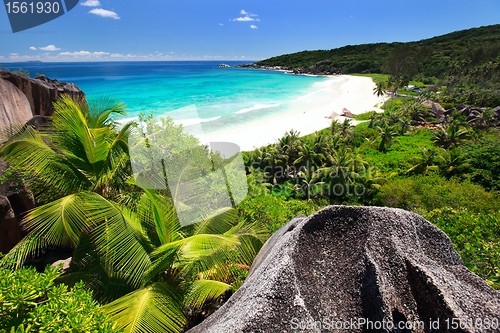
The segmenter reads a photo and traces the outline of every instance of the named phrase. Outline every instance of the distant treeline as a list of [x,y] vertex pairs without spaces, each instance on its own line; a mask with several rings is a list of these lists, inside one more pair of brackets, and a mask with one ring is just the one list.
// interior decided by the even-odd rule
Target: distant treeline
[[403,48],[418,55],[418,73],[426,77],[435,77],[442,78],[451,73],[449,68],[480,67],[492,62],[500,63],[500,24],[482,27],[459,31],[436,37],[415,42],[401,43],[385,43],[350,45],[335,49],[328,50],[306,51],[274,57],[257,62],[258,65],[267,66],[282,66],[288,69],[300,69],[315,66],[319,62],[330,60],[328,66],[341,68],[343,74],[358,73],[383,73],[392,74],[387,63],[393,51]]

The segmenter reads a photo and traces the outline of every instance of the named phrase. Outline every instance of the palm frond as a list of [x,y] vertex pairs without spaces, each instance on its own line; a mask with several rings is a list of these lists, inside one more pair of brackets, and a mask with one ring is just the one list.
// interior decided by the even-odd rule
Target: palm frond
[[193,307],[197,306],[201,306],[209,299],[214,299],[218,297],[223,293],[228,290],[231,286],[225,283],[219,281],[209,280],[196,280],[190,287],[185,297],[184,301],[185,305]]
[[85,174],[68,161],[65,156],[57,152],[44,141],[46,137],[32,128],[28,128],[11,137],[0,149],[0,155],[12,164],[25,171],[25,173],[38,179],[49,187],[57,188],[62,195],[73,193],[81,189],[85,189],[90,184]]
[[156,283],[128,294],[104,306],[104,309],[125,333],[144,332],[149,332],[153,333],[160,332],[179,332],[186,321],[181,304],[182,298],[175,290],[165,283]]
[[149,225],[151,229],[154,225],[154,233],[152,229],[151,231],[158,237],[159,243],[157,246],[159,246],[181,239],[180,228],[181,230],[180,223],[177,217],[175,208],[172,200],[164,196],[153,190],[144,189],[144,193],[141,198],[140,204],[138,208],[138,212],[141,219],[145,225]]
[[96,222],[88,219],[86,212],[86,207],[92,202],[98,199],[98,195],[90,192],[82,192],[70,195],[31,210],[27,215],[23,223],[32,233],[38,237],[42,238],[49,244],[56,246],[67,246],[72,247],[76,246],[80,237],[84,232],[89,230]]
[[43,248],[47,247],[48,243],[44,239],[37,236],[33,234],[30,234],[25,237],[8,253],[0,260],[0,267],[6,267],[16,269],[20,268],[24,263],[26,259],[32,257],[36,257],[40,253]]
[[144,275],[151,264],[149,256],[150,244],[147,234],[137,219],[136,214],[127,209],[105,199],[101,197],[93,208],[88,207],[88,219],[103,222],[92,230],[91,235],[98,251],[105,260],[113,265],[113,270],[123,275],[129,283],[138,286],[142,284]]
[[234,221],[237,215],[236,209],[228,209],[230,210],[225,209],[220,209],[216,215],[210,218],[195,224],[193,226],[194,229],[192,233],[193,235],[206,234],[223,234],[232,228],[234,224]]
[[89,112],[89,119],[91,124],[96,127],[100,127],[106,125],[110,125],[111,120],[110,116],[119,115],[125,115],[126,111],[126,108],[122,101],[110,95],[104,94],[99,94],[95,95],[87,96],[87,100]]

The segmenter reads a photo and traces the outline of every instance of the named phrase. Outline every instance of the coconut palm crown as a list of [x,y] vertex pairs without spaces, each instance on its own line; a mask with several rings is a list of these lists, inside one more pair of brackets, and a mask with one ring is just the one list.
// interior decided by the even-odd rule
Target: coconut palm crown
[[[127,142],[134,124],[129,123],[119,128],[112,118],[125,112],[123,104],[107,97],[78,101],[63,96],[56,104],[52,124],[40,130],[29,127],[23,128],[0,146],[0,156],[18,170],[41,200],[41,205],[28,212],[23,221],[23,226],[31,232],[0,261],[2,266],[19,267],[28,259],[52,247],[72,248],[73,254],[69,272],[63,276],[63,281],[69,284],[82,280],[100,301],[108,303],[104,308],[125,332],[179,332],[186,323],[186,308],[199,309],[207,299],[214,299],[231,288],[237,288],[236,274],[248,268],[267,235],[264,229],[254,224],[235,220],[235,210],[225,209],[215,216],[193,225],[181,226],[172,200],[166,190],[153,190],[138,187],[132,178]],[[123,200],[128,191],[133,192],[134,200]]]

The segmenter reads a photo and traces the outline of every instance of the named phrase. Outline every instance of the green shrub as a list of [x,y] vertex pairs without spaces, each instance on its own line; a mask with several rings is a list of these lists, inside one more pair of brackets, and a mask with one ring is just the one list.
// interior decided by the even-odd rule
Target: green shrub
[[453,108],[457,106],[459,104],[453,103],[441,103],[440,105],[446,110],[452,109]]
[[304,215],[308,216],[326,206],[327,202],[315,202],[311,200],[287,200],[282,196],[278,197],[269,195],[261,195],[263,196],[249,197],[239,205],[239,214],[240,218],[250,221],[257,221],[265,224],[271,234],[278,230],[280,227],[299,215]]
[[354,115],[355,118],[354,119],[358,121],[369,120],[372,115],[373,111],[368,111],[363,113]]
[[484,278],[496,289],[500,289],[500,213],[495,213],[491,214],[475,213],[465,208],[454,209],[450,208],[441,208],[422,215],[438,227],[448,235],[453,243],[455,248],[460,255],[466,266],[475,273]]
[[394,140],[394,144],[388,148],[386,153],[383,153],[377,150],[376,143],[372,144],[373,140],[364,144],[361,148],[362,153],[364,158],[368,159],[370,165],[374,165],[385,174],[390,175],[388,174],[394,173],[402,175],[405,174],[408,169],[412,167],[412,159],[420,154],[420,147],[429,148],[435,147],[432,141],[432,132],[425,129],[411,135],[397,136]]
[[64,284],[55,285],[54,280],[62,274],[56,268],[48,266],[43,273],[39,273],[33,268],[22,268],[16,271],[0,268],[0,332],[76,332],[119,332],[101,310],[97,302],[92,299],[91,293],[85,290],[80,282],[70,289]]
[[499,132],[494,132],[479,143],[471,145],[465,147],[466,157],[469,161],[470,167],[467,171],[471,176],[471,180],[475,183],[479,184],[489,190],[500,191],[500,175],[499,171],[500,161],[500,143],[499,141],[500,137]]
[[364,142],[368,141],[365,139],[371,140],[375,138],[379,132],[377,128],[368,128],[369,122],[364,122],[355,126],[354,131],[355,135],[361,135],[363,139],[363,143]]
[[498,212],[500,205],[500,201],[497,193],[492,192],[488,192],[480,186],[472,183],[468,180],[461,182],[453,178],[448,180],[437,175],[431,175],[427,176],[420,175],[411,177],[391,180],[384,184],[375,197],[373,203],[376,205],[400,208],[419,213],[426,211],[430,211],[449,207],[454,209],[465,208],[474,213],[479,213]]

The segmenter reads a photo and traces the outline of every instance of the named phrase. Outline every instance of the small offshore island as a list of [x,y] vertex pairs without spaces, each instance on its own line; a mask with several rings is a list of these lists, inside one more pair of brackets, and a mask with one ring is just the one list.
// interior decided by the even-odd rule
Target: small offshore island
[[[416,42],[365,44],[329,50],[304,51],[237,66],[219,65],[220,72],[243,69],[281,70],[300,75],[321,75],[320,89],[291,101],[298,104],[305,99],[305,108],[208,134],[208,142],[230,142],[230,157],[188,133],[186,128],[172,120],[143,115],[119,123],[115,117],[126,116],[125,106],[117,99],[102,95],[90,97],[76,85],[39,75],[32,79],[28,70],[0,71],[0,253],[0,332],[189,332],[193,333],[286,332],[500,332],[500,24],[452,33]],[[335,92],[332,98],[307,107],[320,91]],[[259,105],[234,112],[238,115],[279,106]]]

